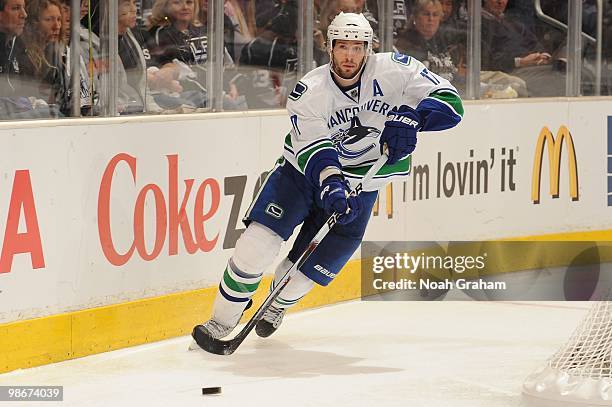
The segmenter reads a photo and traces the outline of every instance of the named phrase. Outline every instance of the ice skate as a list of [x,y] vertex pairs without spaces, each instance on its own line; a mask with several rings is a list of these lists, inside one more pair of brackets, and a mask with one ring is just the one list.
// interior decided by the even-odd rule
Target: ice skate
[[278,308],[271,305],[265,312],[263,317],[257,324],[255,329],[258,336],[265,338],[270,336],[277,330],[281,323],[285,314],[286,310],[285,308]]
[[[188,349],[191,350],[196,350],[200,348],[195,339],[196,331],[198,332],[198,336],[202,336],[209,337],[215,339],[220,339],[225,337],[229,335],[238,324],[240,319],[233,325],[226,325],[218,321],[213,318],[201,325],[197,325],[192,331],[192,335],[193,339]],[[243,312],[251,308],[253,302],[251,298]]]

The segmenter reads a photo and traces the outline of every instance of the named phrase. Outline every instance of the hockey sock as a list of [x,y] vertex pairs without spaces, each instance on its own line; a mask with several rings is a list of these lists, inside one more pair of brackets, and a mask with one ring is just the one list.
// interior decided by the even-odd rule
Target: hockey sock
[[248,304],[249,300],[255,292],[262,278],[263,272],[272,265],[280,249],[283,239],[278,235],[268,228],[253,221],[238,240],[233,256],[229,260],[220,283],[214,305],[213,318],[218,322],[227,326],[233,326],[237,325],[244,310]]
[[247,274],[239,270],[230,258],[218,288],[219,291],[215,299],[214,308],[214,314],[213,318],[224,325],[233,326],[237,325],[250,299],[255,292],[262,278],[263,274],[253,275]]
[[[273,307],[286,309],[294,305],[314,287],[314,282],[299,271],[294,274],[288,284],[283,289],[273,303]],[[285,258],[277,268],[275,272],[275,277],[271,285],[271,291],[282,277],[293,264],[289,259]]]

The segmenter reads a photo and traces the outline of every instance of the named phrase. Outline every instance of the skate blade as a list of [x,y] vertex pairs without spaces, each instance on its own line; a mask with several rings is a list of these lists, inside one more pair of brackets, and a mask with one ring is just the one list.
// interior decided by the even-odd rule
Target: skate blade
[[195,340],[192,340],[188,348],[188,351],[202,350],[198,344],[197,344]]

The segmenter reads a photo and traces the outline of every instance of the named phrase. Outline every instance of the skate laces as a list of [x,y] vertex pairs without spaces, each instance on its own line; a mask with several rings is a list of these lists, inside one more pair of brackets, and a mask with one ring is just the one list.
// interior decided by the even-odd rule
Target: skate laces
[[216,339],[222,338],[228,335],[233,329],[233,327],[225,325],[213,319],[211,319],[203,325],[204,329],[208,332],[210,336]]
[[278,326],[281,322],[283,318],[285,312],[285,308],[277,308],[273,306],[270,306],[265,312],[263,318],[266,321],[272,324],[274,328],[277,328]]

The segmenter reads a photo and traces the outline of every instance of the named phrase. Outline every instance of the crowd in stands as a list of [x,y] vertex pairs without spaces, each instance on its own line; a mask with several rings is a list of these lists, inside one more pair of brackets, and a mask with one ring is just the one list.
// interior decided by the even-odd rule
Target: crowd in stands
[[[567,33],[536,18],[533,0],[482,0],[481,31],[481,72],[480,77],[482,97],[542,97],[563,96],[565,92],[567,55],[566,49]],[[411,55],[424,62],[431,70],[452,81],[460,91],[465,89],[468,14],[466,0],[415,0],[404,3],[408,11],[407,25],[395,31],[394,44],[397,51]],[[593,94],[594,68],[589,66],[588,59],[594,59],[594,45],[585,43],[582,76],[582,93],[586,95]],[[567,23],[568,2],[560,0],[542,0],[542,8],[545,13],[563,23]],[[594,34],[596,22],[595,0],[583,0],[583,31]],[[612,9],[607,1],[604,16],[612,17]],[[604,35],[603,41],[604,49],[610,49],[609,36]]]
[[[117,114],[152,114],[209,110],[209,100],[207,79],[208,41],[208,0],[118,0],[118,31]],[[70,44],[70,0],[0,0],[0,119],[71,117],[72,107]],[[297,80],[298,54],[298,0],[224,0],[223,109],[238,110],[282,107]],[[566,33],[537,20],[531,0],[482,0],[481,87],[483,97],[518,97],[559,96],[565,93],[566,58]],[[461,90],[465,89],[468,14],[466,0],[393,0],[393,50],[410,55],[422,61],[434,72],[450,80]],[[101,115],[100,99],[109,85],[109,65],[100,40],[100,27],[107,23],[96,0],[82,0],[80,12],[79,47],[81,51],[78,63],[81,76],[79,102],[81,116]],[[314,0],[313,67],[329,63],[325,34],[333,17],[341,11],[364,13],[375,30],[373,49],[380,50],[379,3],[375,0]],[[567,1],[542,0],[543,11],[567,23]],[[594,0],[583,0],[583,28],[586,33],[595,34]],[[585,59],[592,58],[594,46],[584,46]],[[585,80],[584,93],[589,94],[589,80]],[[607,47],[604,41],[604,57],[608,58]],[[587,68],[582,78],[591,78]]]
[[[133,0],[118,0],[118,31],[117,114],[166,113],[209,110],[207,65],[208,55],[208,0],[156,0],[145,10],[146,3]],[[70,48],[70,0],[0,0],[0,119],[49,118],[70,116],[72,107]],[[286,96],[297,80],[297,0],[253,1],[225,0],[223,89],[224,95],[223,108],[227,110],[279,107],[284,106]],[[101,115],[100,98],[110,84],[108,56],[104,55],[99,29],[106,23],[96,1],[83,0],[80,15],[80,116]]]

